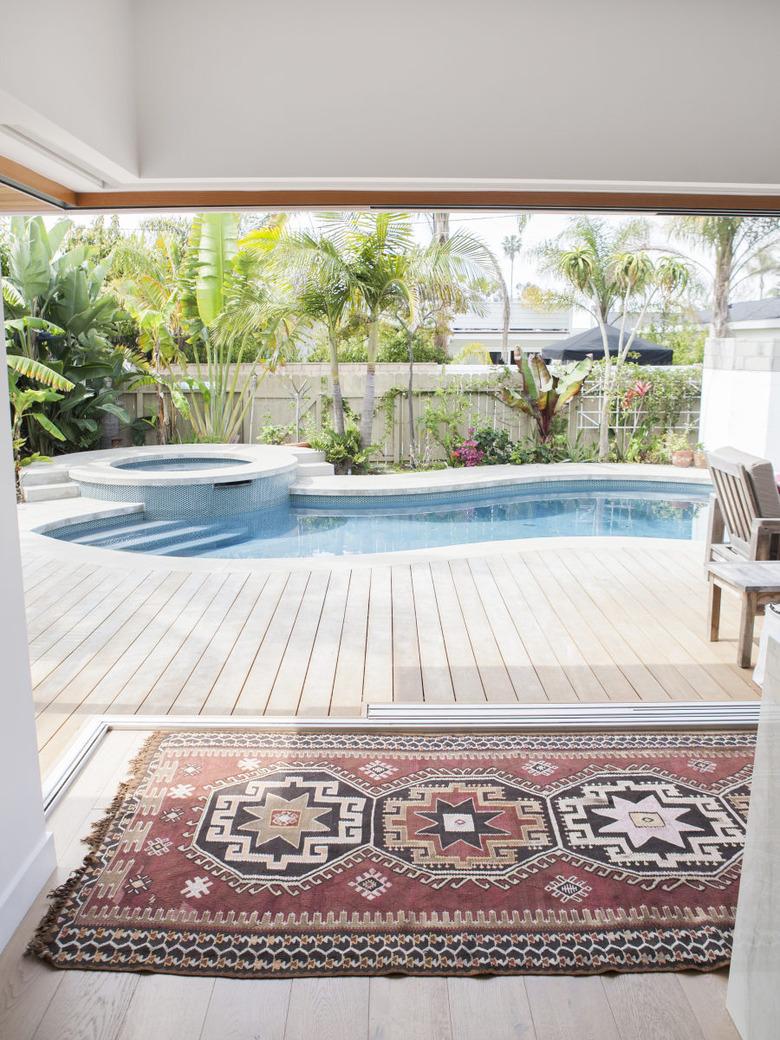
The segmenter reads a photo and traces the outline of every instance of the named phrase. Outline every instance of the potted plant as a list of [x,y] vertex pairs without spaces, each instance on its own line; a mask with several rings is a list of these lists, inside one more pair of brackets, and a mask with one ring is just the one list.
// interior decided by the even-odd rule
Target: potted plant
[[707,458],[704,446],[701,442],[698,442],[694,450],[694,465],[698,468],[707,468]]
[[688,438],[685,433],[676,431],[668,431],[665,438],[664,446],[671,459],[672,465],[683,468],[690,467],[694,461],[694,451],[690,446]]

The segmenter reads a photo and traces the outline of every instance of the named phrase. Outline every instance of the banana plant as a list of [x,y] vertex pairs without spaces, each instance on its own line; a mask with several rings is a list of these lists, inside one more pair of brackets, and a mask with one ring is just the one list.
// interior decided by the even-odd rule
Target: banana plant
[[552,433],[553,421],[581,391],[584,383],[591,371],[594,360],[589,357],[575,363],[560,366],[551,371],[538,353],[528,356],[515,351],[515,362],[520,378],[519,386],[504,385],[499,396],[509,407],[520,411],[533,419],[540,444],[546,444]]
[[33,420],[24,423],[25,440],[39,453],[48,454],[64,440],[71,449],[93,448],[101,436],[101,425],[109,415],[129,423],[129,417],[119,403],[123,378],[120,352],[111,339],[124,315],[115,298],[104,288],[108,263],[96,263],[89,248],[82,244],[67,249],[71,221],[61,220],[48,230],[41,217],[13,217],[7,239],[7,272],[2,280],[9,353],[44,364],[74,386],[70,394],[38,401],[38,409],[65,438],[56,437],[43,423]]
[[[53,439],[63,442],[66,438],[62,431],[41,409],[42,405],[61,400],[64,395],[58,391],[70,392],[75,384],[41,362],[22,355],[7,354],[9,393],[12,411],[12,439],[17,491],[19,497],[21,469],[33,462],[50,461],[48,457],[38,452],[23,454],[26,442],[23,430],[25,422],[37,424]],[[43,384],[43,389],[21,388],[18,381],[20,377]]]

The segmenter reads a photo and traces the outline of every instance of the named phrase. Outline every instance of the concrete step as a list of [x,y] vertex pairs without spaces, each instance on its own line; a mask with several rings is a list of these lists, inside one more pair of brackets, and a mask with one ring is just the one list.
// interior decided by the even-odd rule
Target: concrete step
[[80,497],[80,488],[76,483],[72,482],[58,483],[24,487],[24,498],[26,502],[38,502],[52,500],[56,500]]
[[334,468],[333,464],[322,461],[309,463],[299,463],[296,473],[297,478],[315,477],[324,476],[334,476]]
[[22,471],[21,482],[23,488],[68,482],[69,478],[67,469],[54,465],[36,464]]

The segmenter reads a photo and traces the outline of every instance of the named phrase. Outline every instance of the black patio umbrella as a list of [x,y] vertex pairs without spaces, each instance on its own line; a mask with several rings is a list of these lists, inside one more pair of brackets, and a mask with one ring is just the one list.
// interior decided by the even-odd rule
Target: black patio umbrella
[[[597,326],[584,332],[567,338],[544,348],[540,351],[545,361],[553,360],[567,362],[580,360],[591,354],[595,361],[604,356],[604,352],[601,331]],[[634,340],[627,359],[643,365],[671,365],[673,361],[673,349],[663,347],[637,336]],[[614,356],[617,352],[620,338],[620,329],[611,325],[606,327],[610,355]],[[630,334],[626,331],[626,337]]]

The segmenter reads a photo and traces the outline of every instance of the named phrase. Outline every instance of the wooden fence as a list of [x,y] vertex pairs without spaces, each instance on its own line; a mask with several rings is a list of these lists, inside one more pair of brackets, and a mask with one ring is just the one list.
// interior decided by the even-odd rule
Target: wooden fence
[[[533,422],[516,409],[510,409],[499,398],[496,391],[503,370],[488,366],[468,366],[421,364],[415,366],[413,404],[418,441],[418,457],[434,461],[444,456],[433,438],[422,429],[421,419],[428,405],[465,401],[459,426],[464,435],[469,427],[486,426],[506,430],[511,440],[522,440],[532,435]],[[273,373],[261,374],[256,379],[252,404],[245,418],[240,441],[255,444],[265,426],[291,427],[292,440],[303,440],[319,429],[331,406],[329,367],[325,364],[289,364]],[[376,406],[371,440],[380,448],[379,457],[388,462],[400,462],[409,456],[408,387],[408,367],[403,364],[384,364],[376,367]],[[598,400],[592,392],[583,395],[574,402],[569,414],[569,434],[587,443],[596,440],[598,421]],[[345,405],[356,414],[361,410],[365,377],[365,364],[343,364],[340,368]],[[125,396],[122,403],[133,417],[151,416],[157,412],[156,395],[148,388]],[[698,418],[698,398],[693,394],[684,421],[694,429]],[[184,442],[193,438],[186,421],[177,417],[176,436]],[[155,443],[155,432],[150,428],[146,443]],[[129,431],[123,431],[123,443],[130,443]],[[244,381],[252,379],[247,367]],[[451,391],[443,397],[437,391]]]

